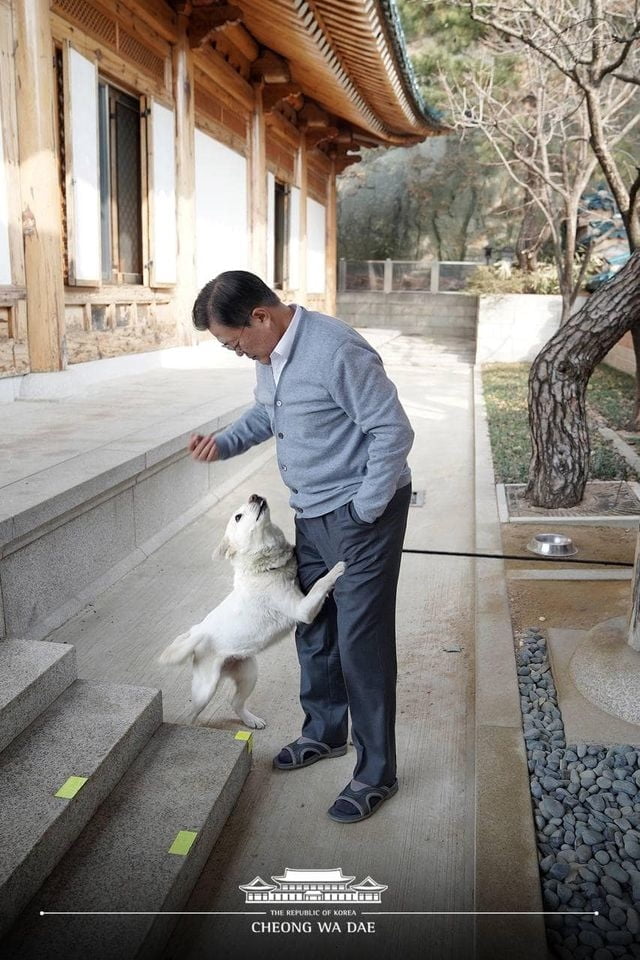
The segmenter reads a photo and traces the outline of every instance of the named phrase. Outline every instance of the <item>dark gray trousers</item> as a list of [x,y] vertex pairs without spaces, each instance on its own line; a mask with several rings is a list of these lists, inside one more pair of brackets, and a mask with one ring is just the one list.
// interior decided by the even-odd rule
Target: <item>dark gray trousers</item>
[[313,623],[297,625],[296,642],[301,671],[300,701],[305,714],[302,735],[334,747],[347,743],[349,711],[351,715],[352,738],[358,756],[353,778],[373,786],[391,785],[396,777],[396,755],[395,732],[397,666],[396,658],[395,608],[402,549],[411,494],[411,483],[397,490],[382,516],[371,525],[354,519],[349,503],[317,518],[296,517],[296,552],[301,589],[305,592],[340,559],[346,563],[346,570]]

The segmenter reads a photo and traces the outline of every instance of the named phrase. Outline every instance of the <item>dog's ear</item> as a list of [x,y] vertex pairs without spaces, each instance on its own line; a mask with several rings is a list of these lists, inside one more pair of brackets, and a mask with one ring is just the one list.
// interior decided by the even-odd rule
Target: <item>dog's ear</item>
[[212,555],[212,559],[216,559],[219,557],[224,557],[227,559],[231,559],[235,554],[235,550],[230,543],[228,537],[224,536],[222,540]]

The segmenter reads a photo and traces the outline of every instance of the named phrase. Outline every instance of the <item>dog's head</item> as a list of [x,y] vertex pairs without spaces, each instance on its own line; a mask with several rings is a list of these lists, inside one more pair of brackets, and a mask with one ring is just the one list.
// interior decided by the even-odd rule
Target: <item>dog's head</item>
[[269,508],[266,499],[256,494],[249,496],[248,501],[237,508],[229,519],[224,536],[216,552],[232,561],[237,557],[248,556],[279,546],[284,539],[282,532],[271,523]]

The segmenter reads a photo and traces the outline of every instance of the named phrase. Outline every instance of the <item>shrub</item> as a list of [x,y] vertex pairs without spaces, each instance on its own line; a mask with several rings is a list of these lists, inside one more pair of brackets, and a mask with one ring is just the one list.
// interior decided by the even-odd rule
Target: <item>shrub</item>
[[[465,288],[466,292],[478,295],[513,294],[560,294],[556,267],[552,264],[542,264],[533,272],[523,272],[516,266],[512,266],[510,276],[506,276],[501,273],[499,265],[487,266],[480,266],[470,275]],[[578,279],[580,266],[577,262],[574,267],[574,280]]]

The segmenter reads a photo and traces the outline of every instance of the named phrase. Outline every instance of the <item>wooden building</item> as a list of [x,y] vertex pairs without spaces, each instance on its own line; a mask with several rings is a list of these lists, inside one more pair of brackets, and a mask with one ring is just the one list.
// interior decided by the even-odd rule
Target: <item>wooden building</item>
[[197,289],[223,269],[247,268],[261,275],[286,298],[332,312],[335,302],[336,270],[335,176],[357,159],[360,146],[414,144],[439,130],[416,91],[392,0],[242,0],[232,4],[207,0],[0,0],[0,377],[66,369],[72,363],[196,342],[189,313]]

